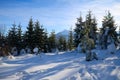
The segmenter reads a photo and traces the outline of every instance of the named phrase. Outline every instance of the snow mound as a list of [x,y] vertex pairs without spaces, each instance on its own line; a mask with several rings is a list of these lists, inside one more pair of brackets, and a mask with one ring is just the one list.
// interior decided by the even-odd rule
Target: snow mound
[[8,59],[13,59],[14,61],[15,57],[12,55],[7,56]]
[[0,62],[0,65],[4,66],[8,66],[8,64],[3,62]]
[[116,52],[116,48],[114,43],[110,43],[112,44],[108,45],[108,53],[115,53]]

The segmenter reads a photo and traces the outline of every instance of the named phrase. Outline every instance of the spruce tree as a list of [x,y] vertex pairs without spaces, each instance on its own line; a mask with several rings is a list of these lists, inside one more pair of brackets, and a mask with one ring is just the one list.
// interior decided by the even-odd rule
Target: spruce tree
[[58,40],[58,46],[60,47],[58,47],[60,51],[64,51],[66,47],[65,44],[66,46],[66,41],[64,37],[65,36],[60,36]]
[[73,36],[72,27],[69,32],[68,45],[68,49],[71,51],[73,48]]
[[37,46],[37,44],[40,48],[40,43],[41,39],[41,37],[40,39],[41,35],[40,32],[41,34],[40,29],[40,25],[39,21],[37,21],[35,22],[34,33],[34,45]]
[[97,23],[96,25],[96,19],[94,18],[92,18],[91,12],[90,10],[86,16],[86,19],[83,23],[82,18],[83,17],[78,18],[75,30],[75,41],[77,42],[75,42],[77,46],[76,47],[79,45],[79,48],[80,46],[83,52],[84,52],[89,48],[85,45],[87,45],[86,42],[90,42],[84,39],[88,39],[92,41],[93,38],[94,43],[96,41],[96,37],[93,36],[96,36],[96,27]]
[[45,30],[44,35],[44,51],[45,53],[48,52],[48,45],[49,47],[48,43],[49,43],[47,30]]
[[4,41],[5,37],[0,29],[0,47],[1,47],[5,40]]
[[35,24],[34,31],[34,44],[35,46],[39,46],[39,47],[41,50],[44,49],[44,29],[40,24],[38,20]]
[[19,50],[23,48],[22,38],[22,35],[21,24],[19,24],[17,30],[17,45],[18,51],[21,51]]
[[81,37],[82,38],[84,34],[81,32],[84,28],[84,22],[82,21],[82,17],[81,15],[78,19],[77,17],[77,21],[76,26],[74,30],[75,34],[74,37],[74,42],[76,48],[81,41]]
[[106,50],[108,45],[108,40],[111,40],[112,41],[113,39],[116,44],[118,42],[116,29],[115,22],[113,18],[113,17],[109,11],[108,12],[106,16],[104,16],[104,18],[102,22],[102,30],[101,28],[102,32],[101,30],[102,34],[102,38],[100,38],[104,41],[102,43],[104,44],[101,44],[105,46],[104,47]]
[[56,40],[55,31],[52,31],[49,37],[49,51],[51,52],[53,48],[54,50],[56,47]]
[[96,36],[97,26],[96,18],[94,18],[96,17],[92,18],[92,14],[91,11],[88,11],[88,14],[86,16],[85,26],[89,29],[88,36],[88,37],[93,39],[95,43],[96,40]]
[[32,18],[30,18],[27,29],[25,36],[26,34],[26,42],[27,46],[29,46],[32,50],[34,46],[34,26]]
[[9,30],[8,35],[8,41],[10,46],[12,47],[17,46],[18,41],[17,40],[17,30],[15,22],[12,26],[13,27]]

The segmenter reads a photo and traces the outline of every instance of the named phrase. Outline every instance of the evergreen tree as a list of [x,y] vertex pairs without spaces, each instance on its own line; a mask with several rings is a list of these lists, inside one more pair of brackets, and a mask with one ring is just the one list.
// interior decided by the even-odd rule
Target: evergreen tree
[[88,35],[88,37],[94,39],[95,42],[96,40],[96,34],[97,26],[95,25],[97,25],[95,17],[93,19],[92,16],[91,12],[90,10],[86,16],[86,20],[84,21],[82,21],[82,17],[80,15],[80,18],[77,18],[77,21],[75,31],[75,36],[74,39],[76,48],[80,42],[81,44],[82,38],[86,35]]
[[[83,23],[82,18],[83,17],[78,18],[78,20],[76,21],[78,21],[76,25],[75,32],[75,40],[76,42],[75,43],[77,44],[76,48],[79,44],[79,47],[81,47],[83,52],[89,48],[85,45],[87,45],[86,42],[88,42],[92,41],[93,38],[94,42],[96,41],[96,37],[93,36],[96,36],[96,29],[97,31],[96,24],[97,26],[96,21],[96,19],[94,18],[92,18],[91,12],[90,10],[86,16],[86,19]],[[85,40],[85,39],[89,39],[90,41]],[[92,46],[94,46],[93,44]]]
[[47,30],[45,30],[44,35],[44,52],[48,52],[48,44],[49,42],[48,37],[47,33],[48,35]]
[[93,39],[95,43],[96,40],[96,36],[97,26],[96,18],[94,18],[96,17],[92,18],[92,14],[90,10],[86,16],[85,26],[89,29],[88,36],[88,37]]
[[108,41],[109,40],[111,40],[112,41],[113,39],[116,44],[118,41],[117,36],[117,32],[115,31],[116,29],[115,22],[113,18],[113,17],[109,11],[108,10],[108,14],[106,16],[105,15],[103,20],[102,23],[102,30],[101,28],[102,32],[102,38],[100,38],[104,41],[102,42],[103,44],[101,45],[104,45],[104,48],[107,49]]
[[18,41],[17,40],[17,30],[15,22],[12,26],[14,26],[9,30],[8,35],[8,41],[10,46],[12,47],[17,46]]
[[22,35],[21,24],[19,24],[17,30],[17,47],[19,52],[21,50],[23,46],[22,39]]
[[43,27],[39,24],[39,22],[38,20],[35,24],[34,33],[34,43],[35,47],[37,45],[41,48],[39,49],[44,49],[44,31]]
[[84,28],[84,22],[82,21],[82,17],[80,16],[81,17],[77,18],[76,28],[74,30],[75,34],[74,37],[74,43],[76,48],[81,41],[81,39],[83,36],[84,35],[82,31]]
[[69,50],[72,50],[73,48],[73,36],[72,27],[71,30],[69,32],[68,45]]
[[65,36],[63,39],[63,51],[66,51],[67,49],[67,42]]
[[58,46],[60,47],[58,47],[60,51],[66,51],[67,49],[67,43],[65,37],[61,36],[60,36],[58,40],[58,44],[59,42]]
[[34,26],[32,18],[29,20],[29,22],[26,33],[25,36],[26,34],[26,42],[27,46],[28,46],[32,49],[33,49],[34,43]]
[[[0,48],[4,42],[5,37],[2,32],[0,29]],[[1,26],[0,25],[0,27],[1,27]]]
[[52,31],[49,37],[49,49],[51,53],[52,49],[55,49],[56,47],[56,40],[55,31]]

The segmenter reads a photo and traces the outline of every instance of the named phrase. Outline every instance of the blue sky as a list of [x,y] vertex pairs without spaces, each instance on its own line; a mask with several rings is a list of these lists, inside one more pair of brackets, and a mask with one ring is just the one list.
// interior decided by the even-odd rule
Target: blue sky
[[25,30],[28,24],[30,18],[32,17],[34,21],[35,21],[39,20],[41,25],[42,25],[50,32],[55,29],[56,33],[65,29],[67,29],[69,30],[72,25],[73,29],[75,27],[76,19],[76,18],[80,16],[80,12],[82,12],[82,15],[85,19],[85,16],[89,10],[91,10],[93,14],[93,16],[96,16],[97,18],[98,26],[101,27],[101,22],[103,18],[103,17],[106,13],[107,10],[111,10],[110,11],[114,17],[116,24],[120,25],[120,0],[0,0],[0,25],[6,24],[5,25],[7,28],[8,29],[11,27],[14,22],[17,24],[21,23],[23,31],[24,30]]

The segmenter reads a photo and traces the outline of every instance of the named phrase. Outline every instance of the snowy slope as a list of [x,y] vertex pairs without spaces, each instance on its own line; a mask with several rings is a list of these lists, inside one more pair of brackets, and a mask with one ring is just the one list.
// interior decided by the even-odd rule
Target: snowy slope
[[56,34],[56,38],[60,38],[58,37],[62,36],[66,38],[66,40],[68,40],[69,32],[69,30],[64,30]]
[[69,30],[64,30],[56,34],[58,36],[63,35],[67,35],[68,37],[69,33]]
[[106,52],[108,51],[103,50],[103,51],[96,50],[97,54],[98,54],[99,60],[94,60],[89,62],[85,61],[85,54],[78,53],[74,51],[72,52],[65,52],[57,54],[55,53],[49,53],[38,55],[33,55],[29,54],[16,57],[13,59],[4,58],[0,58],[0,80],[120,80],[120,51],[118,51],[114,54],[110,54]]

